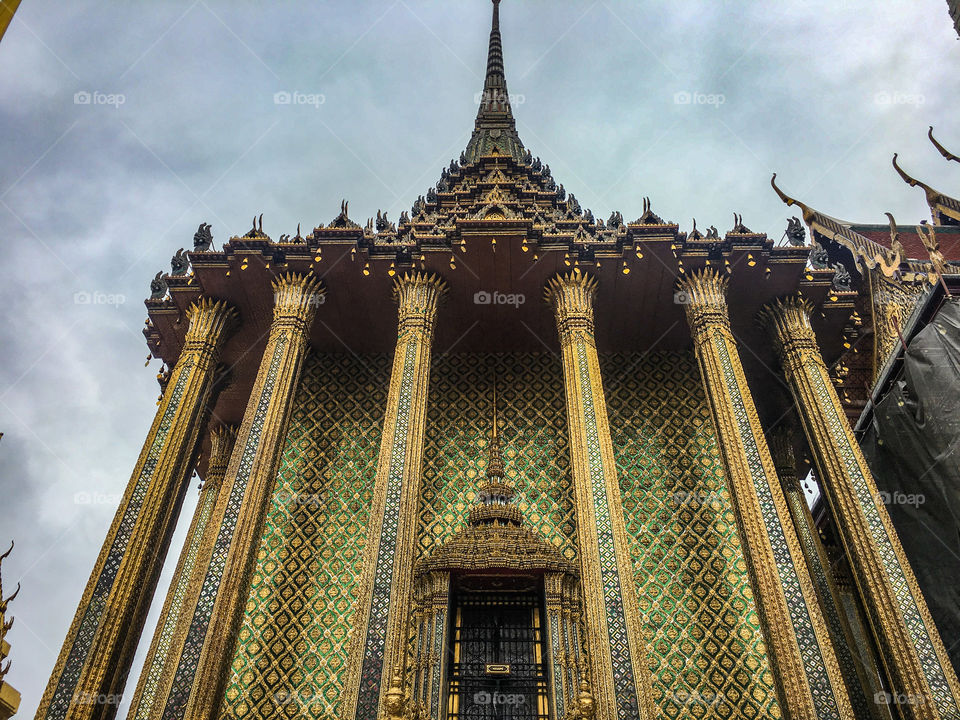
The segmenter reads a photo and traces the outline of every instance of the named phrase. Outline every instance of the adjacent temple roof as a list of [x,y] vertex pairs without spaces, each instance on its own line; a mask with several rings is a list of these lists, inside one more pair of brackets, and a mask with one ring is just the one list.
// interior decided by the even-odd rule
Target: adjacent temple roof
[[[850,252],[835,259],[846,264],[851,272],[859,273],[859,267],[867,270],[880,269],[888,277],[897,276],[906,280],[919,280],[930,275],[932,270],[943,263],[960,261],[960,201],[907,174],[898,162],[898,154],[894,154],[892,161],[894,169],[909,186],[923,189],[931,215],[932,226],[925,220],[918,225],[898,226],[892,215],[887,213],[888,225],[879,225],[842,221],[814,209],[802,202],[785,194],[776,184],[776,173],[771,181],[773,188],[787,206],[796,205],[802,209],[804,221],[812,231],[814,240],[830,249],[832,243]],[[960,162],[960,158],[950,152],[937,141],[930,125],[927,136],[939,153],[949,161]]]

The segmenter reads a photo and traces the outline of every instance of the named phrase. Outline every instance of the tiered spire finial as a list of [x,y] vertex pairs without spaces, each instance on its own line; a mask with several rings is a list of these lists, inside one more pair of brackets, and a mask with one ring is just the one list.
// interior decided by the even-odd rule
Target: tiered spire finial
[[488,448],[488,460],[485,479],[478,488],[479,500],[471,510],[469,523],[473,526],[497,524],[505,524],[518,526],[522,525],[522,516],[519,509],[514,505],[515,491],[511,485],[504,480],[505,474],[498,425],[496,374],[494,376],[493,391],[492,430]]
[[524,147],[517,133],[505,76],[499,9],[501,0],[493,0],[493,12],[486,72],[483,91],[479,98],[479,108],[475,125],[475,129],[466,149],[466,158],[468,162],[476,162],[481,156],[495,154],[511,156],[518,161],[523,158]]

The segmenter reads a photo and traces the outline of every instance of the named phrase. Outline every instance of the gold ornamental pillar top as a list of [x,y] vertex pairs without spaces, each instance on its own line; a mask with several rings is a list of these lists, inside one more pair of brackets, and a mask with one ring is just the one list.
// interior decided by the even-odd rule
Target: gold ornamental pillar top
[[785,371],[790,371],[800,357],[796,352],[814,351],[822,363],[815,334],[810,319],[815,309],[810,300],[797,296],[790,296],[775,301],[763,307],[758,316],[759,323],[772,337]]
[[285,327],[291,325],[300,333],[308,333],[318,307],[325,302],[326,290],[323,283],[316,276],[294,273],[285,273],[274,280],[272,284],[274,295],[273,325]]
[[769,434],[769,444],[776,471],[786,489],[803,491],[798,476],[793,444],[793,432],[789,426],[781,425]]
[[730,325],[726,297],[728,282],[726,278],[710,268],[688,273],[678,285],[677,301],[682,303],[693,333],[697,333],[708,327],[721,327],[729,330]]
[[189,323],[185,342],[184,351],[189,349],[218,348],[226,338],[227,334],[235,327],[238,318],[236,310],[223,301],[204,296],[192,303],[186,312]]
[[555,276],[547,282],[544,292],[544,299],[554,308],[556,321],[561,343],[566,342],[572,334],[580,331],[592,336],[594,329],[594,312],[593,305],[598,287],[596,278],[577,269]]
[[435,273],[415,271],[405,273],[394,280],[393,287],[393,295],[398,305],[399,334],[419,330],[431,332],[436,319],[439,303],[448,290],[448,285],[442,277]]
[[237,434],[237,426],[221,424],[210,430],[211,446],[207,471],[203,486],[207,488],[215,489],[222,481],[226,473],[231,451]]

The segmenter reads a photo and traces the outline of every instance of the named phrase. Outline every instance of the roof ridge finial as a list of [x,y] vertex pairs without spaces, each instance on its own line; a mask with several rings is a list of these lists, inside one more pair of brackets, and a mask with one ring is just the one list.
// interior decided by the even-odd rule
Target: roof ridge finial
[[940,154],[949,161],[953,161],[960,162],[960,158],[949,151],[940,143],[936,139],[933,135],[933,126],[929,126],[928,137]]

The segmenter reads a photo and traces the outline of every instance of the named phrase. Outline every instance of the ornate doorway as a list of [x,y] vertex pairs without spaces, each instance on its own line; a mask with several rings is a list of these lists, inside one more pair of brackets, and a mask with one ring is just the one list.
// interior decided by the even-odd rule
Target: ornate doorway
[[531,578],[517,589],[490,588],[484,589],[457,589],[453,595],[448,680],[447,720],[549,720],[549,708],[542,588]]

